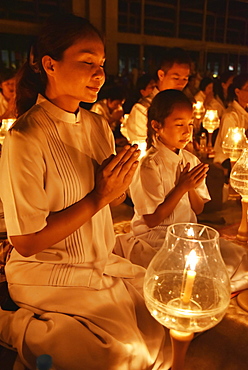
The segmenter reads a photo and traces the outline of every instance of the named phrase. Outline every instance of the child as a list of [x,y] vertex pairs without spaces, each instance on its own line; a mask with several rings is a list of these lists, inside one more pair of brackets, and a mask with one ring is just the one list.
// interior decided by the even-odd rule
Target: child
[[0,121],[2,121],[2,119],[14,118],[16,116],[15,105],[15,74],[16,74],[15,70],[5,68],[5,69],[1,70],[0,73]]
[[193,128],[192,119],[192,105],[188,98],[179,90],[165,90],[156,95],[148,112],[148,119],[147,154],[142,159],[138,170],[134,176],[130,189],[135,212],[131,225],[134,235],[143,240],[157,250],[162,246],[168,225],[179,222],[196,222],[196,215],[202,212],[204,205],[210,198],[204,179],[208,170],[208,165],[202,163],[191,153],[184,149],[190,140]]

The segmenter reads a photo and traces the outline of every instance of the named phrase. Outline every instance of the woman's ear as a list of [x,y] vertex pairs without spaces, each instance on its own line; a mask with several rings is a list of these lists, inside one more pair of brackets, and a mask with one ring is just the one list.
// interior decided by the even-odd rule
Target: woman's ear
[[162,127],[161,123],[155,120],[152,120],[151,123],[151,125],[154,130],[154,131],[158,132],[161,128]]
[[48,75],[53,75],[54,73],[54,67],[55,63],[54,58],[53,60],[50,56],[46,55],[44,57],[43,55],[42,61],[42,65],[45,71]]

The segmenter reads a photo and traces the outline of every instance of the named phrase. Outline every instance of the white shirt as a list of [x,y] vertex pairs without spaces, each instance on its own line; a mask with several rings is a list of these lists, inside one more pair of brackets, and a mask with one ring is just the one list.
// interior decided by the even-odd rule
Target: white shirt
[[[46,225],[46,219],[50,213],[60,211],[83,198],[93,189],[96,166],[114,152],[113,135],[106,121],[96,114],[81,109],[76,117],[73,113],[65,112],[40,96],[36,105],[24,115],[17,120],[13,130],[8,132],[4,144],[1,162],[1,195],[4,205],[4,212],[8,235],[23,235],[36,232],[43,229]],[[111,253],[115,242],[115,238],[109,206],[106,206],[70,236],[50,248],[28,258],[23,257],[14,249],[6,268],[8,283],[39,285],[87,286],[96,288],[100,287],[103,273],[115,276],[132,276],[132,267],[125,261],[123,271],[121,267],[123,260]],[[118,268],[118,259],[120,263]]]
[[223,153],[222,147],[222,143],[227,133],[229,128],[231,127],[235,128],[236,127],[248,129],[248,114],[245,110],[238,102],[234,100],[229,106],[223,116],[220,125],[219,130],[214,147],[215,154],[214,161],[215,162],[223,163],[228,157],[227,155]]
[[[196,216],[192,208],[189,200],[188,193],[185,193],[169,217],[162,221],[158,226],[151,229],[146,224],[143,217],[144,214],[152,214],[156,209],[165,199],[168,194],[175,186],[178,180],[179,175],[181,171],[189,161],[191,169],[200,162],[196,156],[185,150],[180,150],[179,154],[174,153],[163,144],[157,140],[154,146],[149,149],[146,156],[142,158],[138,169],[136,172],[130,187],[131,197],[134,204],[134,209],[135,213],[131,223],[131,226],[134,234],[148,243],[154,248],[159,249],[162,245],[168,225],[179,222],[196,222]],[[205,202],[211,200],[204,180],[196,190],[197,192]]]
[[126,124],[127,134],[129,138],[131,143],[137,142],[140,141],[145,141],[147,136],[147,113],[148,109],[150,106],[153,99],[157,94],[160,91],[155,87],[152,92],[149,96],[145,98],[141,98],[132,108],[127,120]]

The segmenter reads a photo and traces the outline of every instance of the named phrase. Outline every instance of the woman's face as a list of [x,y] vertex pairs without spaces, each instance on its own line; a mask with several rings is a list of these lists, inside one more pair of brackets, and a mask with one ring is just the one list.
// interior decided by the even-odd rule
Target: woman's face
[[152,120],[152,126],[157,132],[161,142],[168,148],[173,151],[176,152],[177,149],[182,149],[189,143],[192,138],[193,126],[193,114],[192,109],[183,105],[177,104],[174,108],[172,112],[169,116],[165,118],[163,126],[161,125],[159,129],[154,128],[154,124]]
[[105,80],[104,66],[105,58],[104,46],[98,35],[91,35],[89,36],[78,40],[64,52],[62,60],[56,61],[47,56],[43,58],[43,65],[48,77],[48,82],[46,90],[46,95],[54,104],[67,111],[74,112],[78,107],[80,101],[92,103],[96,101],[98,93]]

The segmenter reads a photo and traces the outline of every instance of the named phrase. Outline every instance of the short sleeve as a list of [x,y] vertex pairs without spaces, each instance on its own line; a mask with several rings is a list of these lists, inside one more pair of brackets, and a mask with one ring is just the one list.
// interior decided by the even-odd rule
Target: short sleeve
[[131,141],[144,140],[145,142],[147,135],[147,108],[142,105],[138,103],[136,103],[132,108],[131,112],[130,113],[126,124],[127,130],[128,135]]
[[[131,193],[131,197],[135,206],[135,210],[139,215],[150,214],[154,212],[158,206],[160,204],[164,201],[166,194],[166,181],[161,176],[160,172],[160,168],[155,162],[151,160],[149,164],[141,163],[138,170],[135,175],[130,187]],[[169,193],[169,185],[167,191]]]
[[44,183],[44,175],[45,165],[41,151],[41,147],[35,139],[30,137],[24,133],[12,129],[8,134],[4,142],[1,161],[1,171],[0,175],[1,181],[1,196],[4,206],[4,213],[7,230],[10,236],[27,234],[39,231],[46,226],[46,219],[49,213],[48,208],[48,202],[44,187],[40,185]]

